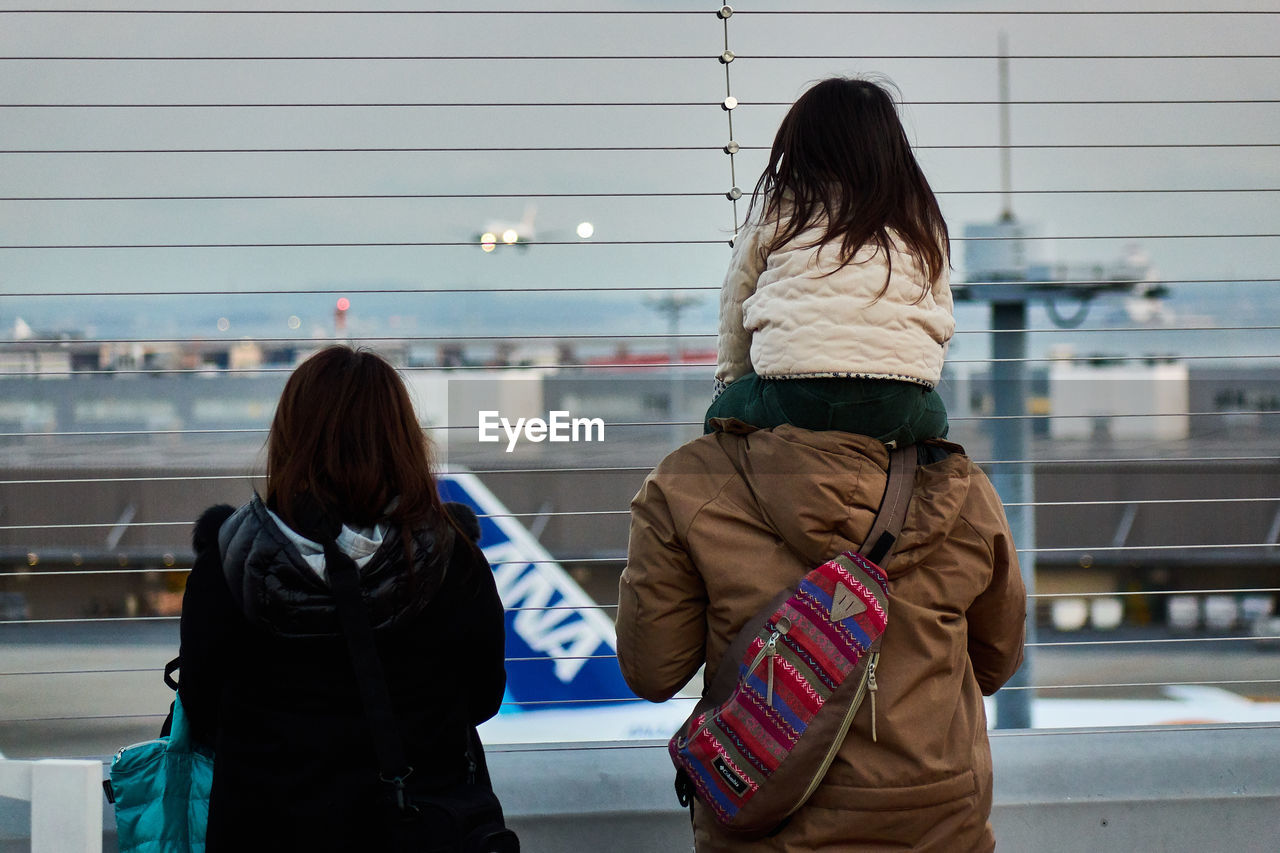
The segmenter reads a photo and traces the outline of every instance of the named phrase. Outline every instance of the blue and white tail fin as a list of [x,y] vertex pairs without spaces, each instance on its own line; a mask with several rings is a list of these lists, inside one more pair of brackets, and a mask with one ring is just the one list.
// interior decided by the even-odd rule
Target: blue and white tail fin
[[507,700],[502,711],[550,709],[613,704],[621,700],[637,700],[621,677],[616,658],[616,637],[612,619],[597,605],[552,556],[472,472],[456,472],[438,477],[442,498],[467,504],[478,514],[481,528],[480,546],[492,566],[499,593],[506,609]]

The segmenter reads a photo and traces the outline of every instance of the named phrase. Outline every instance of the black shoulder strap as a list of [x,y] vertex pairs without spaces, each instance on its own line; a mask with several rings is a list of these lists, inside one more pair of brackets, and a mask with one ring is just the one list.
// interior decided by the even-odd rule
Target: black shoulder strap
[[361,599],[357,566],[350,557],[338,549],[334,540],[325,543],[326,572],[335,598],[338,618],[348,647],[382,778],[403,792],[405,778],[413,769],[408,766],[402,739],[398,732],[383,667],[375,646],[373,631]]
[[912,444],[904,447],[897,447],[890,452],[886,486],[879,510],[867,537],[857,552],[883,568],[902,527],[913,488],[918,450],[916,445]]

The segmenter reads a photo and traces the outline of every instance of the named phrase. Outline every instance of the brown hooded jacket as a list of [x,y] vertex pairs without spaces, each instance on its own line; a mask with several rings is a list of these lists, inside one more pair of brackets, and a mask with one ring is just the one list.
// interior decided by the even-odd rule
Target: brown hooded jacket
[[[1025,592],[1003,507],[986,477],[956,444],[933,442],[917,471],[908,515],[888,566],[890,606],[877,674],[876,741],[871,741],[871,704],[864,702],[822,785],[778,835],[748,843],[721,834],[706,808],[694,808],[697,851],[783,851],[840,850],[989,851],[995,847],[990,827],[992,772],[982,695],[996,692],[1023,661]],[[637,694],[656,703],[670,698],[706,664],[705,682],[711,682],[726,648],[743,624],[778,592],[795,585],[806,572],[844,550],[856,550],[869,531],[886,486],[887,450],[875,439],[837,431],[812,432],[789,426],[763,431],[728,420],[714,423],[718,430],[678,448],[652,472],[633,501],[628,564],[621,577],[617,626],[619,659],[624,677]]]

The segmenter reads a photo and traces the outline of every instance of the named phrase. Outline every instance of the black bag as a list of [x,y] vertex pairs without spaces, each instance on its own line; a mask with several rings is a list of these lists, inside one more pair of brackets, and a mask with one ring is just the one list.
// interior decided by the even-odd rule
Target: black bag
[[427,853],[518,853],[520,847],[517,835],[506,827],[500,802],[493,791],[484,762],[483,748],[475,729],[471,728],[468,735],[466,778],[463,784],[432,791],[414,790],[412,778],[382,778],[389,786],[396,824],[393,834],[397,849]]
[[473,726],[468,730],[465,756],[467,771],[463,784],[427,791],[413,788],[413,768],[408,764],[394,718],[384,673],[374,645],[373,633],[360,598],[358,571],[350,557],[338,550],[332,539],[325,543],[326,567],[337,606],[338,617],[348,644],[378,760],[381,781],[386,784],[392,808],[393,834],[397,850],[419,853],[518,853],[520,847],[517,835],[506,827],[500,802],[492,790],[481,743]]
[[490,788],[480,785],[465,785],[433,794],[408,794],[407,808],[400,813],[400,822],[392,833],[398,850],[428,853],[518,853],[520,847],[517,835],[505,826],[501,805]]

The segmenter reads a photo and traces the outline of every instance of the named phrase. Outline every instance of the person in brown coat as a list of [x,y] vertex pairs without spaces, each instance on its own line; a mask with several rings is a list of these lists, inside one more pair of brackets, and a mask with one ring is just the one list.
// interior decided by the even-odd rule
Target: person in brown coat
[[[694,805],[694,836],[697,851],[991,851],[996,843],[988,820],[992,802],[992,768],[982,696],[996,692],[1022,664],[1026,598],[1015,549],[1001,503],[984,473],[954,444],[935,439],[922,445],[909,510],[888,567],[890,615],[877,671],[876,740],[872,741],[870,703],[861,705],[843,745],[814,795],[775,836],[748,843],[723,834],[707,808]],[[675,450],[649,475],[633,502],[628,562],[620,581],[617,645],[622,673],[636,694],[655,703],[670,699],[705,666],[704,683],[711,683],[726,648],[745,622],[779,592],[798,583],[808,571],[845,550],[856,550],[868,533],[886,485],[888,450],[876,439],[841,431],[814,432],[787,425],[761,431],[734,420],[716,420],[710,433]]]

